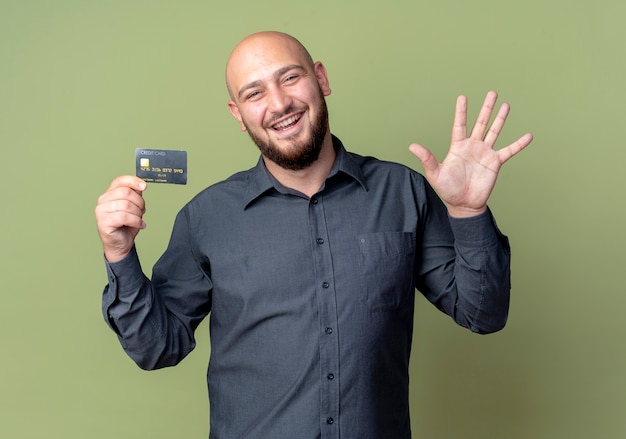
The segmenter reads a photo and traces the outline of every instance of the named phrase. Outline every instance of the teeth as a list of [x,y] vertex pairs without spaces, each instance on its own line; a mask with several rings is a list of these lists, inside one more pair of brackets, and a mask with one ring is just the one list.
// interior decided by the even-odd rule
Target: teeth
[[300,117],[300,115],[295,115],[273,126],[274,129],[281,129],[286,127],[298,121]]

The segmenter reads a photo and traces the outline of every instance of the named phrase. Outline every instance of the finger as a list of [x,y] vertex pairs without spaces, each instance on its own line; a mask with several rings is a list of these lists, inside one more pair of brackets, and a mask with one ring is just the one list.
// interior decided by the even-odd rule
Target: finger
[[489,91],[486,96],[481,109],[472,130],[471,134],[471,138],[479,140],[483,140],[488,127],[491,116],[498,96],[495,91]]
[[113,200],[107,204],[103,205],[104,210],[106,213],[113,214],[120,213],[120,212],[135,216],[142,217],[145,212],[144,208],[143,203],[138,203],[124,199],[117,200]]
[[422,164],[424,171],[427,176],[435,176],[438,172],[440,164],[432,153],[428,149],[421,145],[413,143],[409,147],[410,151],[419,159]]
[[135,205],[141,212],[145,213],[145,201],[141,192],[131,187],[125,186],[120,186],[108,190],[98,198],[98,205],[106,205],[113,202],[120,201],[129,202]]
[[455,115],[453,124],[452,135],[452,143],[457,142],[465,140],[467,137],[466,121],[467,115],[467,98],[464,96],[459,96],[456,102]]
[[136,191],[140,193],[144,191],[147,187],[146,182],[142,179],[136,176],[130,175],[124,175],[118,177],[114,179],[109,187],[109,190],[114,189],[120,187],[129,187]]
[[126,228],[126,227],[137,230],[145,229],[146,225],[141,214],[137,214],[129,211],[118,210],[118,211],[105,212],[102,214],[96,212],[98,228],[101,232],[101,234],[111,234],[122,228]]
[[495,118],[484,139],[486,145],[490,147],[494,146],[503,128],[509,113],[510,107],[507,103],[503,103],[500,108]]
[[122,199],[118,199],[110,201],[102,202],[97,205],[95,210],[96,218],[99,227],[108,230],[123,227],[142,228],[143,220],[142,218],[145,211],[142,205],[138,205],[130,201]]
[[533,135],[531,133],[527,133],[516,141],[508,146],[500,150],[496,151],[501,164],[503,164],[522,150],[531,143],[533,139]]

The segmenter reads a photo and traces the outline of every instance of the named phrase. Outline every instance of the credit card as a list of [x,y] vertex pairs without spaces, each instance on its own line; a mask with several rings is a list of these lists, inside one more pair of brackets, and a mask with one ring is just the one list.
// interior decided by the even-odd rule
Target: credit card
[[187,184],[187,152],[183,150],[171,150],[155,149],[137,148],[135,153],[136,169],[136,175],[145,181],[151,183]]

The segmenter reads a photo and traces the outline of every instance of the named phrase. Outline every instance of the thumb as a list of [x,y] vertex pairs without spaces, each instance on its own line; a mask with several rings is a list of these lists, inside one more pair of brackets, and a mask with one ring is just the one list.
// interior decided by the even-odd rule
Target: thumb
[[419,144],[414,143],[409,146],[409,149],[421,162],[425,172],[427,175],[431,174],[436,173],[439,167],[439,163],[435,157],[428,149],[423,146]]

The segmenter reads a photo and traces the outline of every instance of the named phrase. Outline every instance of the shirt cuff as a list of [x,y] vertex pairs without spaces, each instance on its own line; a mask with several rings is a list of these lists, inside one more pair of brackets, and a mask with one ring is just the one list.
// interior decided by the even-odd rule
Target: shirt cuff
[[126,257],[119,261],[112,263],[105,260],[109,282],[109,286],[114,288],[119,295],[129,292],[135,291],[144,283],[145,277],[135,248],[134,246]]
[[498,229],[494,217],[488,208],[485,212],[476,216],[467,218],[457,218],[449,216],[449,220],[456,243],[465,246],[489,246],[494,244],[499,241],[499,238],[504,236]]

